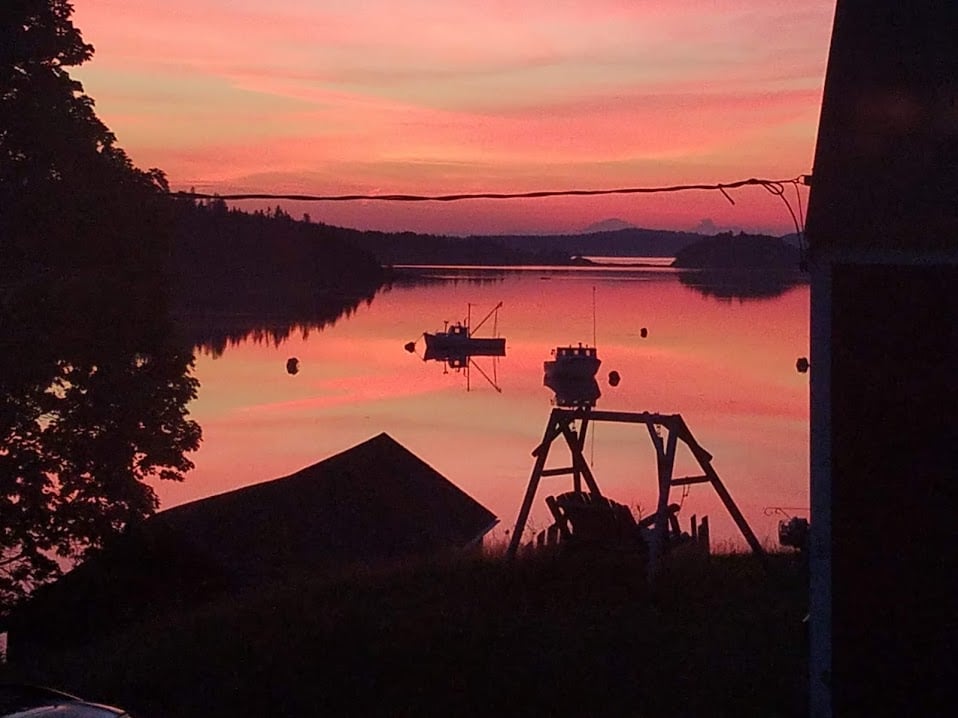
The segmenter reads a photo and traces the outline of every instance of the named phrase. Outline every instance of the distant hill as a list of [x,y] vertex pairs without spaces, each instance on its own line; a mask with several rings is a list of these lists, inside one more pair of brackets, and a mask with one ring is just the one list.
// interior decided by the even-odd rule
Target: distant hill
[[752,269],[799,270],[800,254],[798,248],[776,237],[765,235],[733,234],[728,232],[699,240],[684,247],[676,253],[672,267],[687,269],[714,269],[737,270]]
[[546,248],[566,253],[570,256],[649,257],[673,257],[683,247],[703,239],[703,235],[687,232],[683,232],[637,228],[628,228],[617,230],[571,235],[523,236],[497,237],[507,247],[532,251],[541,251]]
[[582,231],[582,234],[586,234],[610,231],[616,231],[624,229],[632,229],[636,226],[619,218],[610,218],[591,224]]
[[179,214],[179,239],[175,258],[181,297],[190,303],[219,304],[235,309],[242,299],[253,305],[273,303],[287,305],[294,299],[308,305],[317,292],[363,295],[383,280],[378,265],[544,265],[569,266],[580,257],[675,257],[688,248],[698,248],[682,256],[694,266],[700,261],[724,263],[773,261],[777,244],[793,250],[776,238],[763,236],[765,259],[757,249],[746,246],[756,235],[735,235],[735,253],[723,245],[730,232],[712,237],[698,233],[633,227],[616,217],[591,225],[601,230],[575,234],[533,235],[474,235],[465,237],[398,232],[365,231],[293,219],[279,209],[251,214],[228,209],[221,201],[204,206],[181,206]]
[[568,265],[572,257],[583,256],[630,257],[634,256],[673,257],[679,249],[703,238],[695,233],[631,228],[582,234],[530,235],[504,235],[455,237],[411,233],[388,233],[326,227],[328,233],[349,242],[373,255],[384,265],[409,264],[519,265],[542,264]]

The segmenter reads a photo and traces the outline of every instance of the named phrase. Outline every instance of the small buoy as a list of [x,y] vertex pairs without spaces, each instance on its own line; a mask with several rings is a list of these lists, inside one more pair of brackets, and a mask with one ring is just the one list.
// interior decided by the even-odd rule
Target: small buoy
[[642,327],[640,330],[640,336],[645,339],[648,335],[648,331],[646,327]]
[[415,351],[415,342],[407,342],[404,346],[404,347],[407,352],[412,353]]
[[289,374],[294,375],[298,373],[299,369],[299,361],[296,357],[292,357],[287,360],[286,369]]
[[608,380],[610,385],[614,387],[620,383],[620,374],[614,370],[609,373]]
[[796,362],[796,368],[799,373],[807,373],[810,367],[809,360],[805,357],[800,357]]

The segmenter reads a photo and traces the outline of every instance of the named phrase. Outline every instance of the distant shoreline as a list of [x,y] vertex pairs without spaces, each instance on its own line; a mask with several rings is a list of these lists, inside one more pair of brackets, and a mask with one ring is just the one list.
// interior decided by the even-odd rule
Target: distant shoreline
[[436,262],[424,263],[399,263],[391,265],[392,270],[417,269],[478,269],[501,270],[572,269],[578,268],[625,269],[635,268],[646,269],[675,269],[672,265],[674,257],[631,257],[594,259],[585,257],[576,257],[565,261],[513,264],[475,263],[442,263]]

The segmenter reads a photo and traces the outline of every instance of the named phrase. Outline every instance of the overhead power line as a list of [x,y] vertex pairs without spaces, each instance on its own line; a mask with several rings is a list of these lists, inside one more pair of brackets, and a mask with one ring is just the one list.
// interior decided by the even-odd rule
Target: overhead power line
[[329,195],[255,193],[216,194],[193,192],[177,192],[172,194],[180,197],[198,199],[219,199],[232,201],[255,200],[279,200],[321,202],[362,201],[419,202],[449,202],[480,199],[505,200],[510,199],[531,199],[566,196],[590,196],[669,193],[696,190],[721,191],[733,205],[734,201],[725,191],[750,186],[761,186],[776,194],[782,194],[786,185],[796,185],[804,183],[804,175],[789,179],[775,180],[751,178],[727,183],[706,184],[702,183],[653,187],[635,187],[604,189],[579,189],[549,190],[509,193],[486,192],[433,195],[397,194],[363,194]]
[[[315,202],[383,201],[388,202],[450,202],[485,199],[490,200],[533,199],[556,197],[657,194],[691,191],[719,191],[732,205],[736,203],[728,191],[751,186],[761,187],[782,200],[791,218],[804,255],[804,222],[799,185],[810,184],[811,175],[801,175],[788,179],[766,179],[752,178],[724,183],[703,183],[650,187],[632,187],[605,189],[572,189],[505,193],[487,192],[432,195],[396,194],[362,194],[328,195],[253,193],[214,194],[191,191],[171,193],[178,198],[239,201],[252,200],[279,200]],[[786,194],[786,188],[789,184],[794,188],[798,204],[797,214]]]

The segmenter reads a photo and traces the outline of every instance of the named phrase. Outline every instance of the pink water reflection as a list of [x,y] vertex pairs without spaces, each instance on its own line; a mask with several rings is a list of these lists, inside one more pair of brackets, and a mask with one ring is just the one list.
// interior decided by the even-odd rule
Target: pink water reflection
[[[184,484],[158,487],[164,507],[290,473],[385,430],[494,512],[500,519],[499,537],[513,525],[532,467],[531,451],[540,440],[550,409],[551,391],[542,386],[542,363],[556,344],[593,341],[592,299],[595,286],[597,342],[601,359],[599,409],[681,413],[699,442],[714,455],[714,465],[759,537],[775,544],[777,518],[762,511],[768,506],[808,506],[808,376],[795,372],[795,358],[808,352],[808,289],[803,284],[767,301],[725,301],[701,295],[666,272],[551,272],[535,270],[491,275],[499,278],[483,284],[463,282],[391,289],[330,328],[274,346],[248,342],[227,350],[219,359],[198,355],[196,374],[202,386],[191,412],[204,428],[204,445],[194,457],[196,468]],[[654,454],[645,427],[599,425],[586,450],[604,493],[648,513],[654,505]],[[467,391],[466,377],[420,357],[403,351],[403,345],[449,321],[463,318],[471,301],[474,320],[502,300],[498,327],[507,339],[507,357],[475,359],[503,391],[497,392],[474,368]],[[714,539],[744,545],[710,487],[697,485],[684,498],[681,516],[710,514]],[[551,478],[542,487],[530,520],[535,529],[548,523],[543,497],[568,489],[568,478]],[[293,377],[284,370],[288,356],[300,358],[300,372]],[[676,472],[693,472],[691,458],[679,456]],[[618,388],[609,386],[606,375],[614,368],[623,378]],[[551,465],[567,465],[567,453],[557,451]]]

